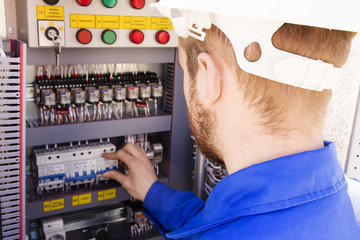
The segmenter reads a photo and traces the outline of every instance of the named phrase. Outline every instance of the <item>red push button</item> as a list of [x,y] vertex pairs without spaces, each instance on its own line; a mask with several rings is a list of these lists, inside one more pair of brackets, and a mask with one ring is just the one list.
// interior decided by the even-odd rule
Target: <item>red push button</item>
[[133,43],[137,44],[141,44],[142,43],[144,39],[144,35],[142,31],[138,30],[133,30],[130,34],[130,39]]
[[87,6],[91,4],[92,0],[76,0],[77,3],[82,6]]
[[169,42],[170,38],[170,34],[166,31],[158,31],[156,35],[156,41],[161,44],[167,44]]
[[81,43],[84,44],[88,44],[90,43],[92,39],[92,35],[90,31],[86,29],[82,29],[78,30],[78,31],[76,35],[77,40]]
[[145,0],[130,0],[130,2],[131,6],[135,9],[142,9],[145,5]]

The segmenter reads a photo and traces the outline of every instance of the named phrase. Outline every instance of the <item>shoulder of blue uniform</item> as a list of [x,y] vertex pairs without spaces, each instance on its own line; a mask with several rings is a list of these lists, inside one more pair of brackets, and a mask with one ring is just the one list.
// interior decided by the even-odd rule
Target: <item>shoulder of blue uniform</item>
[[360,181],[356,179],[346,177],[348,178],[346,178],[348,185],[348,192],[351,202],[353,206],[355,217],[360,229]]

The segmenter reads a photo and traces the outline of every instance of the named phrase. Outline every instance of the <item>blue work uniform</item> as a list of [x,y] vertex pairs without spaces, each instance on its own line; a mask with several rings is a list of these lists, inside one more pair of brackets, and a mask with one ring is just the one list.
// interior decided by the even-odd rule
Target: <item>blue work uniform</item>
[[311,239],[320,240],[360,240],[360,183],[346,177],[338,161],[335,144],[330,142],[325,142],[325,148],[283,157],[248,167],[224,178],[213,190],[206,203],[190,192],[183,192],[175,190],[158,181],[152,185],[144,201],[144,206],[146,213],[167,239],[234,239],[259,240],[263,239],[292,240],[298,239],[305,240]]

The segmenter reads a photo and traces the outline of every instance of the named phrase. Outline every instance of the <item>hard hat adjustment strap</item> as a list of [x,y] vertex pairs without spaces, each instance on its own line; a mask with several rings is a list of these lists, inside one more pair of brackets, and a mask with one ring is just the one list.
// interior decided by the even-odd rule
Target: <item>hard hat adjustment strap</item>
[[[330,64],[321,61],[315,60],[280,50],[274,47],[271,40],[273,35],[283,24],[282,22],[275,22],[259,20],[240,19],[236,17],[224,16],[212,17],[213,23],[220,28],[228,37],[234,48],[238,64],[243,71],[268,79],[285,84],[306,89],[320,91],[332,88],[339,74],[339,69]],[[245,48],[254,42],[259,43],[262,52],[259,60],[255,62],[249,62],[244,55]],[[232,25],[234,21],[238,23],[236,26]]]

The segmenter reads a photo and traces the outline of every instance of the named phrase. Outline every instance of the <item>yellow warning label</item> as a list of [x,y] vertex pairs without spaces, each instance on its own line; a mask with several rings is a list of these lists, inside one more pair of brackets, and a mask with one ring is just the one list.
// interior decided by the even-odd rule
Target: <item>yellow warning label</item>
[[112,189],[104,191],[99,191],[98,194],[98,201],[102,201],[111,199],[115,199],[116,197],[116,189]]
[[173,26],[171,20],[168,18],[162,17],[130,16],[121,16],[99,15],[86,15],[70,14],[70,28],[87,28],[110,29],[129,29],[152,30],[173,30]]
[[48,212],[51,211],[50,205],[50,201],[45,202],[43,204],[43,208],[44,212]]
[[38,6],[36,7],[37,9],[37,19],[40,20],[46,20],[45,17],[45,6]]
[[77,15],[77,27],[80,28],[95,28],[95,15]]
[[103,16],[99,15],[97,15],[96,18],[96,28],[100,28],[99,29],[103,28]]
[[102,16],[102,28],[113,29],[119,29],[120,27],[120,20],[119,16]]
[[171,20],[169,18],[159,17],[155,17],[151,18],[151,25],[150,29],[153,30],[173,30],[173,26]]
[[112,189],[104,191],[104,200],[107,200],[116,198],[116,189]]
[[134,17],[126,16],[128,17],[124,17],[124,29],[147,29],[147,27],[148,17]]
[[79,196],[79,205],[81,205],[88,204],[92,202],[92,197],[91,193],[87,193],[89,194],[84,194]]
[[72,199],[72,206],[78,206],[79,204],[79,196],[73,196]]
[[98,201],[103,201],[104,199],[104,191],[99,191],[98,194]]
[[64,7],[46,6],[45,7],[45,20],[56,20],[60,21],[64,20]]
[[70,28],[77,28],[78,26],[78,19],[77,14],[70,14]]
[[87,193],[89,194],[86,194],[75,196],[72,197],[72,206],[75,206],[88,204],[92,202],[92,198],[91,193]]
[[44,212],[54,211],[56,210],[63,209],[65,204],[64,205],[64,200],[63,198],[61,199],[54,200],[50,201],[47,201],[43,203],[43,208]]

